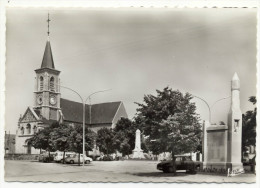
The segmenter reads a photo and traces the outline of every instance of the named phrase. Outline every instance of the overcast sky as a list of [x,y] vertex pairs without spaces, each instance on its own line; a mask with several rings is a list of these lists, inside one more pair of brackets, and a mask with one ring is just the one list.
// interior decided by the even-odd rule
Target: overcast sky
[[[224,97],[230,96],[230,82],[234,73],[237,72],[241,82],[241,109],[243,113],[254,108],[248,101],[249,96],[256,95],[256,10],[250,9],[72,9],[50,9],[50,38],[55,66],[61,73],[60,77],[62,85],[76,90],[85,98],[93,92],[105,89],[113,89],[108,92],[96,94],[92,98],[93,103],[117,101],[123,101],[130,119],[135,115],[137,106],[134,102],[142,102],[145,94],[155,94],[156,89],[162,90],[166,86],[188,92],[204,99],[211,105],[217,100]],[[7,47],[6,62],[6,130],[15,133],[19,116],[25,112],[27,106],[34,106],[33,96],[35,76],[34,70],[40,68],[47,38],[47,9],[22,9],[15,8],[7,10],[7,33],[6,43]],[[212,110],[212,122],[226,121],[230,105],[230,98],[217,103]],[[193,99],[197,106],[197,113],[201,115],[201,120],[208,119],[208,108],[201,100]],[[80,102],[79,97],[67,89],[61,89],[61,97]]]

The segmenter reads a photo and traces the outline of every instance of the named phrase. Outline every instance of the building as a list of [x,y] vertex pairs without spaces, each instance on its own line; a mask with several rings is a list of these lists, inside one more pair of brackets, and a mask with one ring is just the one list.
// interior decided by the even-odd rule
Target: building
[[[83,120],[83,116],[82,103],[80,103],[61,98],[60,87],[60,71],[55,68],[53,58],[50,41],[48,36],[41,66],[39,69],[35,70],[36,75],[34,97],[34,106],[27,108],[23,116],[21,116],[18,122],[18,128],[16,134],[16,146],[15,151],[16,153],[33,154],[38,154],[40,150],[31,147],[27,140],[33,136],[38,131],[48,126],[57,121],[67,124],[82,124]],[[114,128],[118,120],[122,117],[128,117],[124,106],[122,102],[118,101],[119,102],[112,102],[90,105],[85,105],[85,114],[86,120],[85,122],[87,126],[96,132],[99,129],[103,127]]]
[[13,134],[6,134],[6,131],[5,133],[5,143],[4,141],[5,147],[5,154],[14,154],[15,152],[15,136],[17,135]]

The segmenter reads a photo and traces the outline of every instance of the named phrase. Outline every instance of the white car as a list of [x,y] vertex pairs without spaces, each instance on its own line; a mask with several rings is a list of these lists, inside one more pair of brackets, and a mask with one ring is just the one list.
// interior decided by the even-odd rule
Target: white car
[[[68,163],[72,164],[77,163],[79,162],[79,155],[77,154],[75,154],[70,156],[66,158],[65,157],[65,162]],[[85,154],[84,159],[85,157],[85,163],[88,164],[93,161],[93,159],[89,157],[88,158]],[[80,154],[80,159],[80,163],[83,163],[83,154]]]
[[[64,152],[55,152],[54,159],[55,162],[59,162],[63,163],[63,156]],[[65,152],[65,158],[72,156],[70,155],[74,155],[77,153],[73,152]]]

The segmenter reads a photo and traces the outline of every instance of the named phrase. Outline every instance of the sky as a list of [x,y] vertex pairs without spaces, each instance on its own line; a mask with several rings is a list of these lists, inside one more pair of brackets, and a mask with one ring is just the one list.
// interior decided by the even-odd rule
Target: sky
[[[6,132],[15,133],[20,114],[24,114],[27,107],[34,105],[34,94],[35,74],[34,70],[40,68],[47,39],[47,14],[50,13],[50,39],[55,67],[60,72],[61,85],[74,89],[84,98],[95,91],[112,89],[92,96],[92,103],[97,103],[117,101],[122,101],[130,119],[135,116],[137,106],[135,102],[142,103],[144,95],[151,94],[156,94],[156,89],[161,90],[168,86],[175,90],[177,89],[183,92],[188,92],[205,100],[211,106],[218,100],[231,95],[230,81],[236,71],[241,81],[240,99],[242,113],[255,108],[248,100],[250,96],[256,96],[256,9],[151,9],[147,8],[123,9],[119,8],[111,9],[83,9],[53,9],[7,8],[6,40],[5,127]],[[227,114],[229,110],[231,101],[229,97],[216,103],[211,109],[212,122],[227,121]],[[197,112],[202,120],[209,120],[208,108],[205,103],[199,99],[195,98],[191,101],[196,103]],[[61,97],[80,102],[79,96],[68,90],[61,89]]]

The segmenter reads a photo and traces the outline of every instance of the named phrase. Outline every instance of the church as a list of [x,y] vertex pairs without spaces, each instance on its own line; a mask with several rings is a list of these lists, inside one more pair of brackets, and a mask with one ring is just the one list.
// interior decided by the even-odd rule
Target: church
[[[15,153],[24,154],[39,154],[40,150],[33,148],[26,140],[34,135],[35,133],[57,121],[61,123],[73,125],[78,124],[82,125],[83,121],[83,104],[70,100],[61,98],[60,85],[60,71],[55,68],[49,37],[49,29],[48,31],[48,39],[46,43],[45,49],[41,66],[39,69],[35,70],[36,75],[34,97],[33,101],[34,105],[33,107],[28,107],[24,113],[19,119],[16,135]],[[86,126],[96,132],[101,128],[105,127],[110,128],[114,128],[118,120],[122,117],[128,118],[124,105],[122,101],[115,102],[111,102],[89,105],[85,104],[85,122]],[[51,20],[47,19],[48,23]]]

